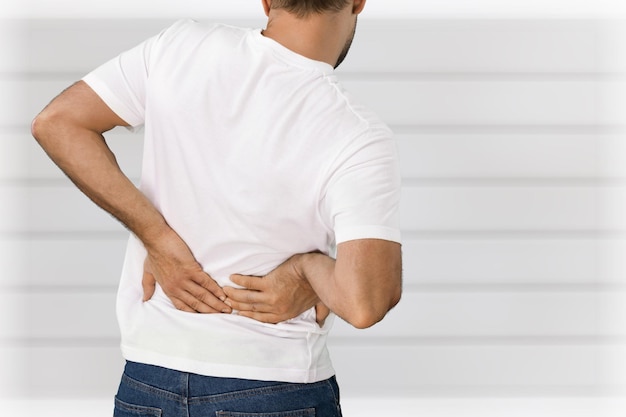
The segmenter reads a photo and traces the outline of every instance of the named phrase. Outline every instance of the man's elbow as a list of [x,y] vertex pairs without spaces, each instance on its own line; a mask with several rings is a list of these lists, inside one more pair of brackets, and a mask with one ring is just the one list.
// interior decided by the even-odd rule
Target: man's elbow
[[35,139],[39,141],[39,139],[42,135],[44,123],[43,119],[39,113],[32,121],[31,124],[31,134]]
[[53,127],[58,118],[54,113],[47,109],[45,109],[33,119],[31,123],[31,134],[40,144],[48,135],[48,134]]
[[401,286],[399,286],[392,291],[386,297],[375,302],[360,303],[358,307],[345,319],[354,327],[358,329],[365,329],[370,327],[381,321],[392,308],[397,305],[401,298]]

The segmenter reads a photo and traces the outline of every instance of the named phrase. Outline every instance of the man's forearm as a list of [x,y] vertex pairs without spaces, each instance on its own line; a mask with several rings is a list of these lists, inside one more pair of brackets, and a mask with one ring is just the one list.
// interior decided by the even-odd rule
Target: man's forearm
[[76,185],[84,193],[99,206],[119,220],[148,246],[153,241],[167,230],[168,226],[163,217],[150,202],[121,171],[113,155],[100,133],[55,120],[45,121],[35,121],[33,134],[49,156]]
[[221,287],[205,272],[181,237],[168,225],[165,219],[148,198],[124,175],[101,134],[117,126],[126,126],[125,121],[118,117],[100,98],[94,91],[83,82],[79,82],[68,89],[55,99],[33,122],[32,131],[33,135],[51,158],[84,193],[99,206],[118,219],[142,241],[147,251],[143,283],[145,288],[154,288],[156,280],[177,309],[186,311],[208,313],[232,311],[224,302],[226,297]]
[[84,82],[79,82],[66,90],[38,115],[33,122],[32,129],[33,135],[49,156],[77,186],[82,191],[99,206],[119,220],[146,244],[150,243],[167,229],[167,224],[162,216],[151,203],[122,172],[113,154],[108,147],[102,133],[118,125],[125,125],[125,122],[108,109]]
[[389,310],[399,301],[401,292],[401,257],[399,244],[372,239],[365,239],[346,243],[339,245],[337,260],[319,253],[298,255],[294,261],[296,270],[307,279],[322,302],[332,311],[357,328],[369,327],[382,319]]
[[363,305],[368,303],[367,299],[363,297],[359,298],[351,291],[349,283],[342,281],[342,278],[337,275],[336,266],[336,261],[328,256],[318,253],[301,254],[296,257],[296,268],[299,272],[310,284],[320,299],[330,310],[343,319],[358,328],[369,327],[372,323],[367,323],[362,319],[357,314]]

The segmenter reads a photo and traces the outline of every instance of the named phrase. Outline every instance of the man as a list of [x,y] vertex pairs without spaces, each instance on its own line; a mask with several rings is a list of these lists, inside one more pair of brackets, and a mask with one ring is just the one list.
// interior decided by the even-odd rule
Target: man
[[[329,310],[358,328],[368,327],[382,319],[401,297],[401,259],[397,218],[399,178],[395,148],[389,129],[372,114],[354,102],[338,83],[332,71],[346,56],[365,0],[262,0],[268,23],[264,31],[181,21],[97,69],[59,95],[33,122],[32,133],[49,155],[87,196],[122,222],[131,232],[118,295],[117,309],[126,367],[115,402],[115,416],[160,415],[166,417],[219,415],[340,416],[339,394],[325,342],[333,319],[325,320]],[[102,135],[115,126],[138,127],[146,127],[141,192],[121,172]]]

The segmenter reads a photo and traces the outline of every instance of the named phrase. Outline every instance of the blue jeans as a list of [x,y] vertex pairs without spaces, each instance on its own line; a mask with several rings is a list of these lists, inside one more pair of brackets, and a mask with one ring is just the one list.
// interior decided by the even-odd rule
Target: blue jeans
[[115,399],[114,417],[136,417],[143,416],[166,417],[342,417],[339,402],[339,391],[335,377],[320,382],[305,384],[208,377],[145,364],[127,362],[119,389]]

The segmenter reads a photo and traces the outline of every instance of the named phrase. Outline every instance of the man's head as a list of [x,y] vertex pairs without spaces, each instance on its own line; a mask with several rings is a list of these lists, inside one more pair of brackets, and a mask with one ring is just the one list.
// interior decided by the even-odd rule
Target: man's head
[[283,9],[301,18],[306,17],[312,14],[330,12],[339,12],[348,6],[352,2],[349,0],[272,0],[271,5],[271,9]]

